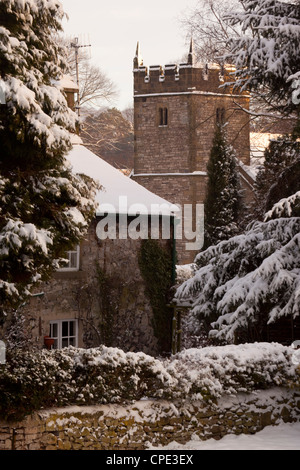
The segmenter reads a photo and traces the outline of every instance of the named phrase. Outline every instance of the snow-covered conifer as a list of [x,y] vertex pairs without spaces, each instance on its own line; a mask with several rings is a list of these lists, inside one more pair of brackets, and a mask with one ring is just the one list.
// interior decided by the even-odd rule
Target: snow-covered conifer
[[232,40],[230,46],[231,52],[229,56],[236,68],[237,85],[245,89],[258,89],[260,94],[271,107],[286,113],[295,112],[299,118],[300,88],[300,67],[299,63],[300,45],[300,0],[292,0],[288,2],[276,0],[239,0],[244,10],[228,15],[227,19],[231,24],[240,26],[243,34],[238,38]]
[[204,324],[211,337],[228,342],[243,342],[263,340],[267,325],[275,322],[282,317],[295,318],[300,315],[300,220],[299,215],[300,195],[299,192],[278,202],[266,216],[264,222],[256,222],[244,233],[209,248],[196,257],[197,270],[193,278],[182,284],[177,291],[176,299],[190,301],[195,325]]
[[71,147],[71,135],[76,129],[76,115],[69,109],[59,82],[66,67],[63,51],[54,41],[54,36],[61,28],[61,20],[64,14],[60,3],[56,0],[2,0],[0,4],[0,74],[5,93],[6,104],[0,105],[0,146],[1,150],[0,167],[0,305],[17,303],[21,296],[28,294],[31,287],[58,266],[58,262],[65,250],[77,243],[84,233],[95,209],[94,196],[96,185],[90,180],[73,174],[65,158],[65,154]]
[[238,230],[238,220],[241,201],[239,190],[239,180],[236,165],[236,157],[233,149],[226,141],[225,128],[218,125],[216,128],[214,139],[207,168],[208,181],[205,202],[205,246],[207,247],[220,241],[225,240],[236,234]]

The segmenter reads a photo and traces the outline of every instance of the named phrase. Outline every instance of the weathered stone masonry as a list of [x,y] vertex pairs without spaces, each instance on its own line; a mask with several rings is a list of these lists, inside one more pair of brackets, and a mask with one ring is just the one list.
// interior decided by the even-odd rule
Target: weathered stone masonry
[[[141,240],[121,239],[100,241],[96,234],[96,226],[100,219],[96,217],[90,226],[87,234],[80,247],[80,269],[76,272],[57,272],[50,281],[43,284],[38,291],[44,294],[30,299],[21,312],[26,316],[29,328],[37,346],[42,347],[45,335],[49,335],[49,321],[57,319],[78,319],[78,347],[93,347],[102,344],[120,348],[126,351],[141,351],[147,354],[155,355],[159,352],[157,339],[154,334],[152,325],[153,313],[149,298],[146,293],[145,282],[140,271],[138,259],[141,244]],[[160,244],[171,254],[170,240],[158,240]]]
[[[134,119],[135,141],[134,173],[132,178],[149,190],[175,204],[183,205],[188,204],[196,205],[204,202],[206,186],[206,170],[215,131],[216,122],[218,118],[227,123],[228,142],[233,146],[241,162],[248,166],[250,162],[250,148],[249,117],[242,109],[249,109],[249,96],[244,93],[239,94],[230,87],[223,88],[224,83],[232,81],[232,68],[228,67],[222,69],[216,65],[210,66],[195,64],[191,49],[187,64],[145,67],[138,59],[138,51],[134,63]],[[193,261],[196,252],[186,252],[184,239],[177,242],[178,259],[180,264]],[[249,197],[249,182],[243,178],[242,183]],[[166,110],[167,119],[161,120],[162,110]]]
[[277,388],[252,394],[244,394],[220,399],[217,405],[206,406],[201,402],[193,402],[141,401],[131,405],[106,405],[90,407],[74,407],[41,411],[19,423],[0,422],[0,450],[142,450],[150,445],[155,446],[166,445],[174,440],[183,445],[197,435],[202,441],[211,438],[218,439],[229,434],[253,434],[267,426],[287,422],[300,421],[300,392]]

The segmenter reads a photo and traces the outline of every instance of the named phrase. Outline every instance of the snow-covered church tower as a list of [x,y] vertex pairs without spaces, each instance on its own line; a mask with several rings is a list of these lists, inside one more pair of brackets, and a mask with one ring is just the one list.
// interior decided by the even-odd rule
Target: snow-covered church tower
[[[147,67],[143,64],[138,43],[134,64],[134,122],[135,134],[134,179],[149,190],[173,203],[181,205],[192,205],[194,213],[193,221],[196,222],[196,205],[204,202],[206,183],[206,168],[215,131],[216,122],[223,123],[227,122],[227,140],[234,148],[243,167],[249,165],[250,157],[249,117],[243,109],[249,110],[249,95],[245,93],[238,93],[228,86],[222,87],[225,83],[233,80],[231,74],[233,70],[231,66],[220,67],[216,64],[201,64],[194,61],[193,42],[191,41],[187,62],[180,64],[159,65]],[[183,238],[177,241],[178,262],[182,264],[192,262],[197,251],[186,249],[187,242],[182,229]],[[245,182],[245,189],[250,190],[250,184],[246,171],[242,178]]]

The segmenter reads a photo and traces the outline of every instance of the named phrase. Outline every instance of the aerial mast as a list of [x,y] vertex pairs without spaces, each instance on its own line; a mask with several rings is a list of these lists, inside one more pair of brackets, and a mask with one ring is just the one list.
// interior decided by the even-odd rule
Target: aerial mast
[[[79,43],[79,39],[77,36],[72,43],[71,41],[71,48],[74,48],[75,52],[75,57],[76,77],[76,82],[79,90],[80,81],[79,78],[79,50],[80,48],[84,48],[91,47],[91,45],[80,45]],[[79,117],[80,115],[80,92],[78,92],[77,99],[77,103],[76,107],[78,114]]]

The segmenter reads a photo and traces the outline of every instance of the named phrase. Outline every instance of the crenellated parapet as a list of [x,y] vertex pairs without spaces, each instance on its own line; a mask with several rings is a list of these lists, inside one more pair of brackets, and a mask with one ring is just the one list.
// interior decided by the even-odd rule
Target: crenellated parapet
[[134,96],[149,94],[186,93],[208,93],[215,93],[219,95],[232,94],[232,86],[223,86],[228,83],[234,84],[234,67],[230,65],[209,64],[197,63],[195,61],[191,42],[190,51],[188,55],[187,63],[160,65],[145,66],[140,56],[138,43],[136,55],[134,59]]

